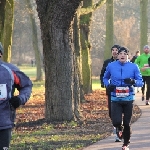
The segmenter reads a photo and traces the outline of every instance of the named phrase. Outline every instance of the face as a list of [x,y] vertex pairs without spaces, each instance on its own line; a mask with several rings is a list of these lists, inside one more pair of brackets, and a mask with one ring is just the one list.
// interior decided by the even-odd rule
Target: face
[[136,54],[138,55],[136,56],[140,56],[140,52]]
[[118,58],[121,63],[125,63],[128,59],[128,54],[125,52],[123,51],[118,54]]
[[145,55],[146,54],[150,53],[150,49],[149,48],[145,48],[144,51]]
[[117,58],[118,54],[118,49],[117,48],[113,48],[111,52],[112,52],[112,54],[113,58]]

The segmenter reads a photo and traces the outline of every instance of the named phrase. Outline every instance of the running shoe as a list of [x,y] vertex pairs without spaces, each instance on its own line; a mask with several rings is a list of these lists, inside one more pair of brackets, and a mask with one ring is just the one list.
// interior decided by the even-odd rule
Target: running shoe
[[129,150],[129,146],[122,146],[122,150]]
[[123,140],[121,139],[120,139],[116,134],[115,142],[121,142]]
[[143,97],[145,96],[142,96],[142,100],[143,102],[145,98]]
[[123,150],[129,150],[129,146],[130,140],[128,144],[123,144],[122,149]]
[[115,136],[115,142],[121,142],[122,140],[121,138],[120,140],[116,133],[116,128],[114,126],[113,133]]
[[146,102],[146,105],[149,105],[149,102]]

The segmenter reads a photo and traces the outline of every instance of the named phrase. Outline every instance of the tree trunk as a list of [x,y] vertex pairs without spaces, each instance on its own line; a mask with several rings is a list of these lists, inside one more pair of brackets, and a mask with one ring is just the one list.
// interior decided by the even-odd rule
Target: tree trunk
[[114,33],[113,20],[114,11],[113,10],[113,0],[107,0],[106,3],[106,33],[105,48],[104,55],[104,59],[107,59],[111,57],[111,50],[110,50],[113,45],[113,37]]
[[6,0],[0,0],[0,42],[4,43],[3,42],[3,34],[4,28],[5,14],[5,10]]
[[147,12],[148,0],[140,0],[140,50],[142,54],[144,45],[147,45],[148,43],[148,19]]
[[[31,11],[30,14],[30,18],[32,29],[32,36],[33,42],[32,40],[33,46],[33,48],[35,53],[36,69],[37,69],[36,72],[36,81],[38,81],[43,80],[42,67],[42,63],[43,65],[40,52],[38,45],[37,30],[37,28],[34,16],[33,15],[33,11]],[[30,10],[32,10],[32,6],[30,2],[30,0],[26,0],[27,5]]]
[[[79,116],[76,118],[80,118],[80,114],[78,110],[79,110],[79,106],[80,102],[79,100],[81,100],[82,103],[84,100],[84,94],[83,90],[82,86],[83,88],[82,77],[82,66],[81,51],[80,36],[79,23],[80,19],[79,21],[80,17],[80,10],[79,8],[75,15],[73,25],[73,38],[75,53],[76,70],[78,76],[76,77],[80,79],[76,81],[77,82],[74,82],[79,84],[75,85],[78,87],[79,85],[80,91],[80,98],[74,98],[78,101],[75,101],[75,102],[74,106],[75,105],[74,109],[76,110],[75,113],[76,111],[76,116]],[[74,96],[78,96],[79,94],[76,93],[76,90],[74,93]],[[79,83],[78,82],[77,81],[79,81]]]
[[3,37],[3,41],[4,51],[5,49],[3,57],[4,61],[9,62],[10,62],[11,58],[11,53],[12,37],[12,33],[13,29],[14,17],[13,19],[14,13],[14,0],[8,0],[6,1],[5,12],[5,17],[4,28]]
[[[92,12],[90,12],[86,14],[81,14],[80,19],[80,37],[81,43],[82,59],[82,74],[83,84],[83,88],[84,94],[91,93],[92,91],[92,86],[91,69],[91,60],[90,55],[91,57],[90,53],[91,47],[89,39],[90,30],[90,26],[92,14]],[[92,0],[84,0],[83,4],[87,4],[85,5],[90,4],[87,7],[92,7]],[[85,8],[85,6],[83,5],[83,8]]]
[[46,102],[45,116],[47,120],[52,121],[70,121],[75,119],[75,113],[74,106],[75,98],[73,92],[77,91],[76,92],[78,98],[80,97],[79,93],[79,87],[75,86],[78,79],[76,76],[74,57],[75,58],[73,46],[72,42],[71,29],[71,22],[77,9],[79,5],[81,0],[70,1],[66,0],[58,0],[54,1],[44,0],[37,0],[37,10],[39,15],[41,27],[43,46],[44,59],[45,71],[45,88],[46,92],[45,96]]

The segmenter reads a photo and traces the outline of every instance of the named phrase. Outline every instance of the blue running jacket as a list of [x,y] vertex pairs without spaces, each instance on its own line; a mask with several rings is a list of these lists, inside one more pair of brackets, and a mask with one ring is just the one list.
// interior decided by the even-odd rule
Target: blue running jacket
[[[128,61],[124,62],[126,63],[121,63],[119,60],[108,64],[108,65],[104,74],[103,81],[105,86],[107,87],[110,83],[111,81],[111,85],[115,85],[115,86],[120,88],[121,87],[127,87],[129,92],[128,91],[129,95],[127,96],[119,97],[115,94],[117,93],[116,90],[118,88],[114,88],[113,92],[111,92],[111,101],[131,101],[135,99],[135,96],[134,87],[142,87],[143,85],[143,81],[142,76],[139,69],[137,65]],[[125,84],[123,80],[127,78],[130,78],[135,80],[135,84],[133,85],[129,84]]]

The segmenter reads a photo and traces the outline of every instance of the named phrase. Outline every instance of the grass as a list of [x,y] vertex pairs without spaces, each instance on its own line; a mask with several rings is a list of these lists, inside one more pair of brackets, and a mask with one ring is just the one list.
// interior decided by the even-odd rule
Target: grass
[[101,89],[100,82],[100,80],[98,79],[92,79],[92,89],[94,90]]

